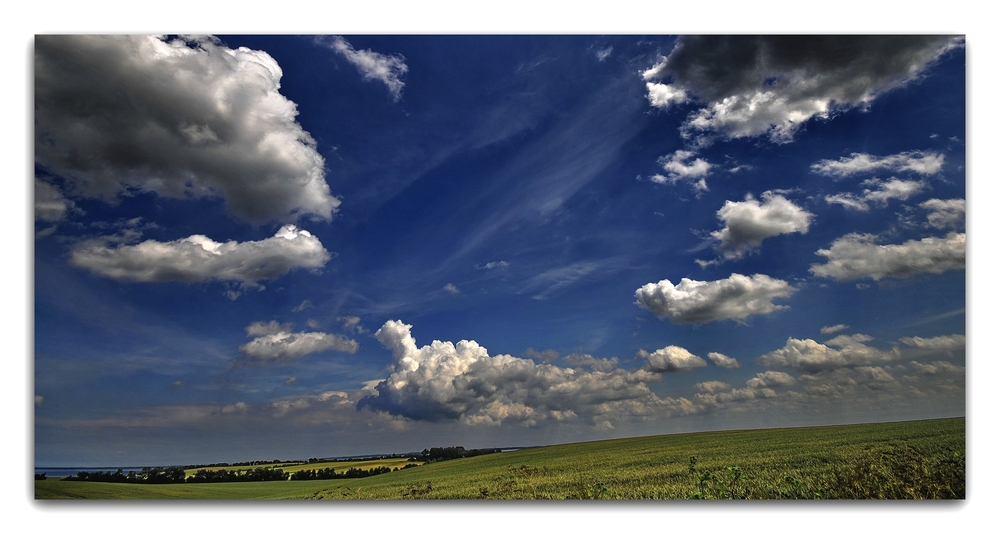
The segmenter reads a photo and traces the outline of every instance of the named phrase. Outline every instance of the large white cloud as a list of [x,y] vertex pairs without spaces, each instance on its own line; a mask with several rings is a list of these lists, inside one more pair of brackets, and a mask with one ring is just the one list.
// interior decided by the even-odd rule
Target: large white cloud
[[703,359],[691,353],[685,348],[671,345],[657,350],[653,353],[649,353],[645,351],[640,351],[639,356],[646,359],[648,363],[647,368],[650,372],[661,373],[666,373],[691,370],[697,368],[707,366],[707,362]]
[[900,358],[901,354],[898,349],[883,350],[864,344],[873,338],[863,334],[856,334],[851,336],[843,335],[835,337],[824,344],[810,339],[801,339],[789,338],[783,348],[765,354],[757,358],[757,363],[769,369],[793,368],[806,373],[815,373],[834,368],[866,366],[894,361]]
[[357,50],[342,36],[318,38],[317,41],[331,48],[341,55],[357,68],[367,80],[377,80],[386,85],[393,97],[394,101],[399,101],[405,84],[400,78],[409,70],[402,56],[381,54],[370,50]]
[[880,157],[864,153],[854,153],[849,157],[843,157],[836,160],[822,160],[810,166],[812,171],[824,175],[841,178],[861,173],[871,173],[877,171],[904,172],[912,172],[924,175],[931,175],[940,172],[945,158],[944,154],[932,152],[911,151],[888,156]]
[[375,386],[375,395],[360,400],[358,408],[369,408],[420,420],[458,419],[468,424],[498,425],[506,422],[532,426],[542,422],[590,418],[595,424],[655,409],[665,416],[675,409],[683,411],[690,403],[683,400],[659,399],[643,382],[657,377],[646,371],[629,372],[619,369],[607,371],[562,368],[508,355],[490,356],[486,349],[474,341],[464,340],[457,343],[438,341],[418,348],[410,326],[399,321],[387,321],[374,335],[393,355],[391,374]]
[[748,276],[734,273],[729,278],[712,281],[700,281],[683,278],[676,286],[666,279],[659,282],[647,284],[635,291],[636,302],[639,306],[652,312],[661,318],[668,318],[675,323],[691,323],[730,319],[741,320],[753,315],[768,314],[786,307],[774,304],[772,299],[788,297],[797,290],[784,281],[759,274]]
[[214,38],[166,39],[153,36],[40,35],[35,38],[35,162],[68,180],[74,194],[110,200],[132,187],[173,197],[221,197],[234,214],[253,223],[308,215],[329,220],[341,202],[330,193],[325,177],[324,160],[317,151],[314,139],[296,122],[297,106],[278,92],[282,70],[267,53],[242,48],[230,49]]
[[966,239],[965,233],[950,233],[945,238],[929,237],[918,240],[910,240],[898,245],[881,245],[876,243],[876,236],[868,234],[848,234],[834,241],[829,249],[822,249],[815,253],[828,259],[826,264],[813,264],[809,269],[814,275],[842,280],[851,280],[869,277],[877,281],[885,277],[906,278],[915,274],[926,273],[940,274],[949,270],[965,269]]
[[69,263],[103,276],[120,280],[147,282],[180,281],[190,283],[212,280],[236,283],[244,287],[258,287],[258,281],[277,278],[296,268],[319,269],[329,260],[330,255],[316,237],[291,225],[285,225],[273,237],[258,241],[218,243],[203,235],[195,235],[182,239],[166,242],[148,240],[137,244],[112,246],[108,239],[86,241],[74,246]]
[[281,325],[274,321],[268,323],[255,322],[246,328],[248,335],[257,337],[238,348],[243,355],[242,363],[253,365],[264,365],[289,362],[309,354],[332,350],[354,354],[358,347],[358,342],[343,336],[319,332],[291,332],[291,325]]
[[717,211],[717,216],[724,224],[723,228],[710,234],[718,241],[715,248],[718,254],[725,260],[737,259],[760,247],[764,239],[788,233],[807,233],[813,215],[780,195],[769,192],[762,194],[763,203],[749,196],[742,202],[726,201],[725,205]]
[[694,98],[705,105],[690,115],[682,128],[682,134],[701,143],[711,142],[715,138],[735,138],[768,135],[773,142],[789,142],[802,125],[814,117],[827,118],[841,110],[867,106],[881,94],[915,79],[946,50],[962,45],[963,39],[951,36],[887,35],[813,35],[731,36],[681,36],[669,56],[643,74],[644,80],[671,79],[669,84],[647,84],[651,104],[661,106]]

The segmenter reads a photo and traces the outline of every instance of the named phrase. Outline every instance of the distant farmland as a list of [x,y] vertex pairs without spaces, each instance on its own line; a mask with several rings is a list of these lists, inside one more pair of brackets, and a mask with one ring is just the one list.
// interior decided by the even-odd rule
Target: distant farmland
[[[537,499],[916,499],[965,499],[965,418],[939,420],[800,428],[711,432],[621,439],[550,446],[428,464],[362,479],[155,485],[65,481],[57,478],[35,482],[35,499]],[[360,464],[354,461],[302,464],[285,470],[333,467],[339,471]]]

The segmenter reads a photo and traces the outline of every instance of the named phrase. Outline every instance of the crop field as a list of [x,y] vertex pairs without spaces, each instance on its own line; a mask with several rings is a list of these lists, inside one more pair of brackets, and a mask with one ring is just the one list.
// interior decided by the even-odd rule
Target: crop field
[[[361,479],[337,480],[146,485],[54,480],[35,481],[35,499],[460,499],[858,499],[965,498],[965,418],[938,420],[821,427],[711,432],[634,438],[559,445],[439,462]],[[325,464],[303,464],[301,468],[319,468]]]

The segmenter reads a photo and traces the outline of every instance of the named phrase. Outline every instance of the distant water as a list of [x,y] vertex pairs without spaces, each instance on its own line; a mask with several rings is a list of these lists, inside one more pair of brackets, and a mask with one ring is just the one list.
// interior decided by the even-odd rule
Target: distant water
[[109,471],[114,472],[120,469],[125,473],[132,471],[140,472],[144,467],[125,467],[114,466],[110,467],[34,467],[35,474],[45,473],[47,477],[57,477],[74,476],[79,472],[84,471],[91,472],[102,471],[106,472]]

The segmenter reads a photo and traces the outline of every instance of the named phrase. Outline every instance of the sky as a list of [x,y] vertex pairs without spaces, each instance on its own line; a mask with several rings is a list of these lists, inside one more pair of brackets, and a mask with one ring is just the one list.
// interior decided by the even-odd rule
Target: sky
[[34,461],[36,466],[163,465],[407,452],[434,446],[510,447],[694,431],[954,417],[966,415],[966,43],[961,36],[440,35],[257,35],[200,36],[37,36],[34,41]]

